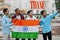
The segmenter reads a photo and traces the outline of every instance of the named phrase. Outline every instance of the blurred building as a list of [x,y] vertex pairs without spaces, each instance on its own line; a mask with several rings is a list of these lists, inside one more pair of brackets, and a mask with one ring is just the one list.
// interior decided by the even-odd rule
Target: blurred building
[[[60,0],[55,0],[56,8],[56,9],[60,11],[60,4]],[[60,16],[60,12],[59,13],[59,18]]]
[[[10,5],[10,9],[13,11],[14,9],[16,9],[16,8],[20,8],[21,10],[24,9],[24,10],[28,10],[31,9],[30,7],[31,5],[30,4],[31,1],[36,1],[38,3],[37,6],[38,7],[40,4],[39,4],[39,1],[40,3],[44,2],[44,4],[43,4],[45,8],[44,9],[46,9],[48,11],[48,13],[51,12],[52,10],[56,10],[56,7],[55,7],[55,0],[1,0],[1,1],[4,4]],[[39,8],[34,9],[32,8],[33,11],[34,11],[35,14],[37,13],[37,14],[40,14],[40,11],[43,10],[43,9],[39,9]],[[36,3],[35,3],[36,4]],[[39,4],[39,5],[38,5]],[[33,6],[32,6],[33,7]]]
[[[20,8],[22,12],[22,14],[26,14],[27,12],[28,10],[32,9],[35,16],[36,16],[39,20],[41,16],[40,15],[40,11],[45,9],[46,10],[48,14],[52,12],[54,11],[52,10],[56,11],[54,10],[59,9],[60,11],[60,0],[0,0],[0,15],[2,12],[3,7],[4,8],[8,8],[10,11],[10,13],[14,13],[14,11],[16,8]],[[26,16],[28,15],[24,15]],[[33,3],[32,4],[32,2],[33,2]],[[31,9],[31,7],[32,7],[32,8]],[[41,8],[42,7],[44,8]],[[58,17],[58,16],[57,15],[57,17]]]
[[60,10],[60,0],[55,0],[55,2],[57,10]]

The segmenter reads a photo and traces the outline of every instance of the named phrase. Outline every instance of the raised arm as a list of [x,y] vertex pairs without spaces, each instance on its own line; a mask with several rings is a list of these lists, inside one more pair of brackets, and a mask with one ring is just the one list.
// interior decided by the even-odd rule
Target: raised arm
[[54,17],[59,13],[57,11],[55,12],[54,12],[49,15],[51,19],[52,18]]

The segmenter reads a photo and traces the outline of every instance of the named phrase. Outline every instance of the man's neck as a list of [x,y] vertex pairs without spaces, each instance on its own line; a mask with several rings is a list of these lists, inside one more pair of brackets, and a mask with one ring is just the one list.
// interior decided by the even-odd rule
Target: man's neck
[[42,16],[45,18],[46,18],[46,16]]
[[8,17],[8,15],[4,15],[7,17]]
[[31,18],[34,16],[29,16]]
[[5,16],[9,16],[7,15],[5,14]]
[[17,16],[20,16],[18,15],[20,14],[16,13]]

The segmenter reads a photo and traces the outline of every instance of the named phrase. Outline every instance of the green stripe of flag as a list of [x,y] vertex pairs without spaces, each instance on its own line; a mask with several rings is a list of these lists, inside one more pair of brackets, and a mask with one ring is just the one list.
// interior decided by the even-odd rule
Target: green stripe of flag
[[38,32],[12,32],[12,38],[38,38]]

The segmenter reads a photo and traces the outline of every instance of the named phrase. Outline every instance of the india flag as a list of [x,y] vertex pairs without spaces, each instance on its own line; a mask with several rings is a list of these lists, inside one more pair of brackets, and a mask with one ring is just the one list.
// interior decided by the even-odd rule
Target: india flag
[[12,20],[12,22],[14,25],[12,27],[12,38],[38,38],[39,25],[39,22],[41,21],[37,20]]

